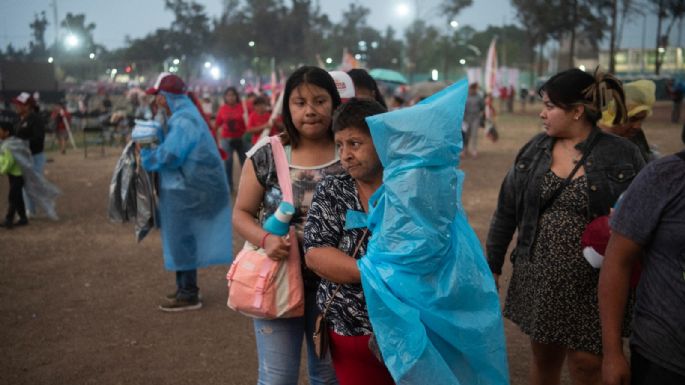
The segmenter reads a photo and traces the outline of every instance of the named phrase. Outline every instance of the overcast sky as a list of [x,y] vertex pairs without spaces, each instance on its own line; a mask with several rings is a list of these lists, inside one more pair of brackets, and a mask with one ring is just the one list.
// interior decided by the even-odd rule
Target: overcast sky
[[[124,46],[126,35],[134,38],[141,37],[158,28],[167,28],[172,20],[172,13],[164,9],[164,0],[0,0],[0,47],[5,48],[9,42],[16,47],[27,47],[31,37],[30,24],[35,13],[45,10],[50,23],[45,37],[48,43],[53,41],[55,34],[52,2],[56,1],[59,21],[63,19],[67,12],[76,13],[85,13],[87,22],[93,22],[97,25],[94,33],[95,41],[110,49]],[[376,29],[383,30],[390,24],[401,31],[415,18],[414,5],[420,4],[417,16],[438,26],[443,25],[447,28],[447,21],[439,11],[440,0],[368,0],[355,2],[372,9],[367,23]],[[481,31],[488,25],[501,25],[505,23],[516,23],[515,11],[508,0],[474,0],[474,5],[466,9],[456,18],[461,25],[470,25]],[[641,48],[643,37],[643,16],[638,16],[627,24],[624,31],[623,47]],[[339,21],[343,12],[352,1],[332,0],[319,0],[322,10],[334,21]],[[656,17],[646,17],[645,39],[646,47],[653,47],[655,43],[656,29]],[[205,6],[209,17],[219,17],[224,0],[198,0]],[[684,41],[683,33],[676,24],[671,35],[671,46]],[[397,13],[399,4],[405,4],[410,11],[402,17]]]

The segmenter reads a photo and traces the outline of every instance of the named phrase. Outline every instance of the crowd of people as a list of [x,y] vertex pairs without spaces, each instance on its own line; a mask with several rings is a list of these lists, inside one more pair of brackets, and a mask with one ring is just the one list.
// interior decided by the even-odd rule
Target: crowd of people
[[[369,118],[385,116],[389,108],[375,80],[363,69],[350,70],[343,80],[317,67],[303,66],[292,73],[284,84],[280,114],[273,113],[270,99],[259,95],[243,98],[235,87],[228,87],[215,114],[210,98],[197,98],[178,75],[163,72],[146,92],[155,100],[140,111],[140,117],[158,121],[160,129],[154,142],[137,144],[141,167],[158,175],[159,212],[165,267],[176,273],[176,288],[159,308],[166,313],[201,309],[202,303],[196,269],[231,263],[233,231],[277,262],[289,257],[292,243],[299,245],[305,303],[303,316],[273,319],[253,318],[259,367],[258,384],[293,384],[298,382],[302,343],[306,344],[308,377],[311,384],[393,384],[409,377],[398,361],[388,362],[387,340],[376,341],[375,309],[366,308],[370,286],[364,283],[360,262],[372,254],[371,243],[387,239],[370,231],[375,225],[373,214],[384,192],[384,168]],[[685,384],[685,312],[685,152],[663,157],[648,143],[642,127],[655,103],[655,83],[643,79],[624,84],[612,75],[571,69],[554,75],[537,90],[543,106],[539,115],[544,129],[521,148],[502,183],[486,241],[485,255],[475,255],[489,266],[490,274],[468,276],[470,283],[493,295],[500,288],[502,268],[513,238],[517,237],[510,255],[513,268],[502,313],[530,337],[530,384],[558,384],[565,361],[573,384]],[[0,117],[0,173],[9,175],[9,210],[1,227],[25,226],[38,208],[57,219],[53,201],[59,191],[43,177],[45,130],[32,96],[24,92],[12,100],[17,114],[5,110]],[[479,130],[494,116],[492,102],[474,83],[464,90],[460,129],[456,133],[461,151],[476,157]],[[294,213],[288,223],[294,227],[296,240],[265,231],[264,222],[276,212],[283,198],[269,137],[278,136],[286,154],[292,186]],[[479,375],[438,357],[453,342],[437,339],[426,326],[427,338],[438,353],[418,359],[453,374],[455,379],[483,378],[482,383],[507,383],[506,358],[488,364],[493,373]],[[603,221],[600,263],[591,261],[583,245],[591,224]],[[315,355],[315,320],[323,312],[329,324],[330,355]],[[66,152],[70,115],[62,103],[52,112],[62,152]],[[419,270],[406,272],[428,282],[448,278]],[[425,308],[419,323],[431,324],[443,313]],[[630,337],[630,366],[623,350],[623,337]],[[242,168],[239,184],[233,179],[234,158]],[[399,111],[404,101],[397,97],[390,102],[390,111]],[[455,184],[437,180],[435,188],[457,189]],[[415,107],[428,106],[438,99],[430,97]],[[467,360],[469,369],[488,366]],[[453,331],[463,338],[470,331]]]

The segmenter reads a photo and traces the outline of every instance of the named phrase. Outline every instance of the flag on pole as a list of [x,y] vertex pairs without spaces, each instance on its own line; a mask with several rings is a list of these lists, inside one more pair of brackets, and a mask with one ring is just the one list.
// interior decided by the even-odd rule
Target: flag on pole
[[494,37],[490,44],[487,55],[485,65],[485,72],[484,89],[486,93],[492,93],[496,87],[497,83],[497,66],[496,41],[497,37]]
[[497,37],[494,37],[491,42],[488,51],[485,64],[485,69],[484,90],[487,98],[489,94],[490,102],[490,106],[485,108],[485,114],[486,120],[492,124],[494,124],[494,108],[491,103],[493,91],[497,89],[497,71],[498,73],[496,46],[496,41]]

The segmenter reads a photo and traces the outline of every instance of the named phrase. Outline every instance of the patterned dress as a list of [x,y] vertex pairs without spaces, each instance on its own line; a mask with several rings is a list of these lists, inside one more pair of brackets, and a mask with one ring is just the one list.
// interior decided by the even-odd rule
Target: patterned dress
[[[346,221],[347,211],[363,211],[356,185],[351,175],[327,176],[317,187],[306,224],[304,245],[306,250],[315,247],[334,247],[352,257],[357,244],[364,234],[365,228],[348,228]],[[326,318],[336,334],[346,336],[358,336],[371,334],[372,330],[367,311],[365,299],[361,283],[355,284],[338,284],[321,278],[321,283],[317,293],[317,304],[322,312],[338,286],[341,286],[330,305]],[[370,236],[369,232],[360,246],[357,259],[361,258],[366,252],[366,247]]]
[[[586,179],[584,175],[573,180],[558,196],[548,209],[540,215],[537,230],[537,235],[530,258],[514,259],[514,269],[505,304],[504,315],[515,323],[534,341],[546,344],[558,344],[573,350],[586,351],[597,355],[601,354],[601,331],[598,308],[597,289],[599,270],[592,267],[583,257],[580,240],[587,223],[588,191]],[[541,187],[542,203],[564,182],[550,170],[545,176]]]

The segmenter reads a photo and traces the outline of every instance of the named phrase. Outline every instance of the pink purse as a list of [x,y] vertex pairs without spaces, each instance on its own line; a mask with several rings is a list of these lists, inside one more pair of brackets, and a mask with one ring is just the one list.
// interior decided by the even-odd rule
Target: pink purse
[[[264,250],[257,247],[246,241],[242,250],[238,253],[227,274],[228,286],[228,296],[227,307],[252,317],[269,319],[298,317],[304,315],[304,289],[301,271],[299,250],[293,225],[289,233],[291,244],[289,257],[280,261],[274,261],[267,256]],[[278,136],[272,136],[270,140],[279,183],[284,201],[293,204],[292,189],[288,164],[284,149]]]

